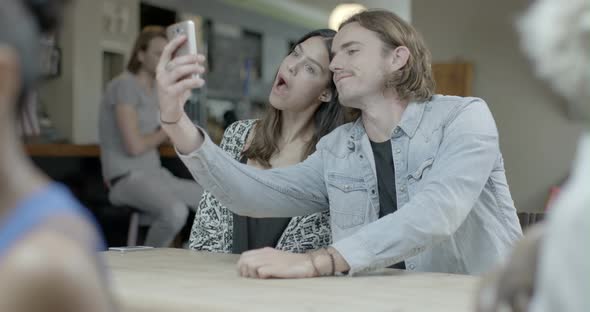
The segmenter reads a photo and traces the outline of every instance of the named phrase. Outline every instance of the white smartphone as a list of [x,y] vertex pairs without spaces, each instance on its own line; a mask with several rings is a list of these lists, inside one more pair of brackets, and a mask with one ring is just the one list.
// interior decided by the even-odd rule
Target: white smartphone
[[126,246],[122,247],[109,247],[108,250],[110,251],[129,252],[136,251],[149,250],[154,248],[155,247],[147,246]]
[[172,57],[173,58],[185,55],[193,54],[196,55],[197,53],[197,47],[196,32],[194,22],[190,20],[187,20],[168,26],[166,31],[168,40],[170,41],[181,35],[186,35],[187,39],[174,53]]

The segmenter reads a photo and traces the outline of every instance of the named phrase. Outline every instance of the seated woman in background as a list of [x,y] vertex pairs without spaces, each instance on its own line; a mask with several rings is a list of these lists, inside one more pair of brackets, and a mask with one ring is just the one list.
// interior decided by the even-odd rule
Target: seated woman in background
[[72,195],[65,187],[52,181],[34,167],[27,155],[17,133],[17,115],[33,90],[38,76],[40,32],[52,32],[60,18],[63,1],[57,0],[36,1],[10,0],[0,0],[0,248],[0,311],[110,311],[114,308],[106,286],[106,269],[100,265],[96,252],[105,248],[104,242],[91,215]]
[[[280,65],[269,99],[270,106],[261,120],[247,120],[235,122],[225,132],[220,146],[235,159],[254,167],[265,169],[289,166],[301,162],[315,150],[315,146],[320,138],[345,122],[344,108],[339,105],[335,88],[328,65],[330,47],[335,31],[327,29],[321,29],[310,32],[299,39]],[[329,212],[318,213],[306,216],[290,218],[254,218],[236,215],[218,202],[209,192],[204,192],[199,205],[191,233],[190,249],[229,253],[241,253],[248,250],[266,247],[270,247],[293,252],[303,252],[329,245],[331,241],[331,232],[329,222]]]
[[144,245],[159,247],[168,247],[186,223],[190,207],[196,207],[202,194],[202,188],[192,180],[178,178],[166,169],[162,167],[158,147],[168,139],[167,135],[160,129],[158,119],[158,103],[156,90],[155,71],[160,54],[167,42],[165,29],[159,26],[147,26],[141,32],[135,42],[126,71],[111,81],[106,88],[100,110],[99,125],[99,136],[103,177],[109,187],[109,200],[116,205],[129,205],[147,215],[152,220]]

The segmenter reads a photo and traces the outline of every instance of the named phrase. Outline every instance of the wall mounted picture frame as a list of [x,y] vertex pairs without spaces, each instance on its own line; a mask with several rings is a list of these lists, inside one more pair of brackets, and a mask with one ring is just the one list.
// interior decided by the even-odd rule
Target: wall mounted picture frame
[[41,38],[40,43],[40,68],[41,76],[45,79],[51,79],[59,77],[61,73],[61,65],[62,53],[60,49],[57,44],[57,39],[55,35],[46,35]]

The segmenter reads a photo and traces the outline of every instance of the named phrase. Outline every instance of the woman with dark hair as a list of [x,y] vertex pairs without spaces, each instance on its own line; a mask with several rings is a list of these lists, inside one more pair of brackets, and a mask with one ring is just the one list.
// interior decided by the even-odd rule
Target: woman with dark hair
[[114,308],[106,285],[104,268],[99,263],[96,252],[106,248],[95,221],[91,215],[72,195],[65,187],[52,181],[36,168],[26,154],[17,132],[17,116],[25,104],[28,96],[34,91],[39,75],[40,34],[54,31],[60,19],[63,1],[55,0],[40,1],[0,0],[0,147],[0,227],[0,311],[110,311]]
[[192,181],[178,178],[162,167],[157,147],[167,140],[167,135],[159,126],[157,96],[155,80],[156,66],[162,50],[167,43],[165,28],[158,26],[147,26],[141,32],[136,40],[125,72],[110,82],[106,89],[101,106],[99,122],[99,136],[103,177],[109,188],[109,199],[113,204],[131,206],[147,215],[152,221],[144,244],[156,247],[168,247],[187,221],[189,207],[196,207],[202,192],[201,186]]
[[[310,32],[299,39],[280,66],[269,99],[270,104],[264,116],[259,120],[247,120],[235,122],[226,130],[220,147],[237,160],[252,166],[265,169],[289,166],[300,162],[315,151],[315,146],[320,138],[345,122],[344,108],[339,105],[335,88],[328,68],[330,44],[335,32],[326,28]],[[295,252],[303,252],[329,245],[332,241],[329,223],[329,212],[318,213],[306,216],[290,218],[253,218],[234,214],[215,199],[209,192],[205,192],[199,205],[191,233],[190,248],[200,250],[230,253],[239,253],[256,248],[269,247]]]

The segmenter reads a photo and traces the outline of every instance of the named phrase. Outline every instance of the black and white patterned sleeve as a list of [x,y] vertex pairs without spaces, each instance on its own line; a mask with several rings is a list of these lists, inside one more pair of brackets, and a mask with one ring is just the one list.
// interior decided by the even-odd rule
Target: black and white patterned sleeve
[[[230,253],[232,249],[233,233],[233,216],[231,212],[217,201],[213,195],[206,190],[203,194],[199,203],[191,231],[189,242],[189,246],[191,249],[217,252]],[[225,131],[220,147],[235,159],[239,160],[249,132],[257,120],[243,120],[231,124]]]

